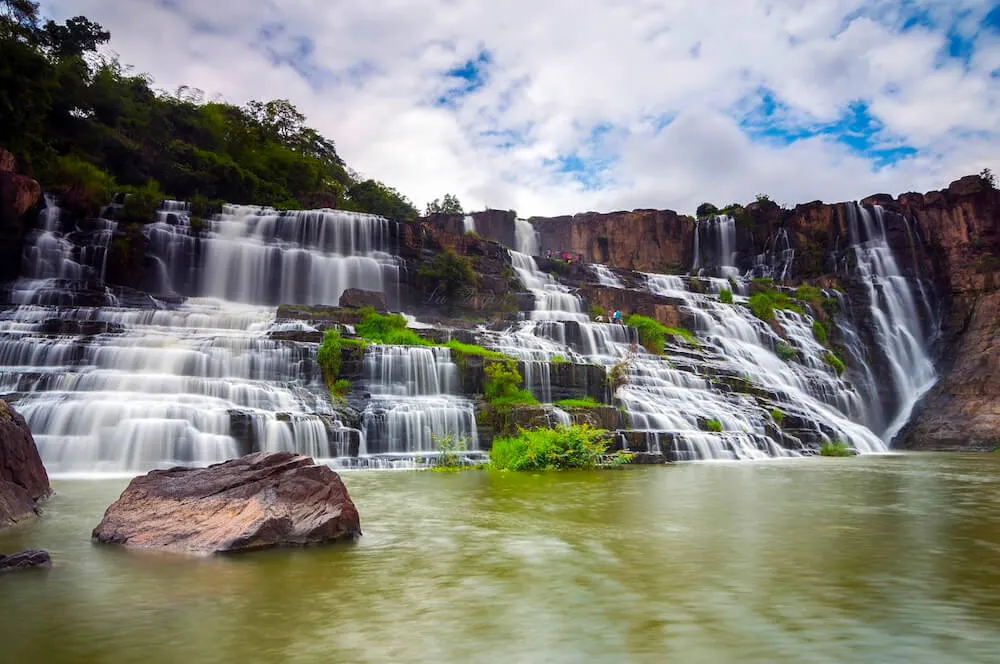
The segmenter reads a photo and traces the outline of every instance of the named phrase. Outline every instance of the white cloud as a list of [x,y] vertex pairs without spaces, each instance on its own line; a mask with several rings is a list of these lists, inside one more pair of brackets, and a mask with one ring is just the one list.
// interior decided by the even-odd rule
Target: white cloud
[[[803,0],[677,0],[667,3],[650,0],[510,0],[500,3],[453,0],[334,2],[327,0],[269,0],[258,2],[174,0],[51,0],[43,8],[58,19],[83,13],[112,31],[112,48],[167,90],[186,83],[240,104],[250,99],[289,98],[307,115],[311,124],[335,140],[344,159],[358,171],[396,186],[419,205],[448,191],[458,194],[467,207],[516,208],[522,215],[665,206],[688,212],[704,199],[722,203],[747,200],[765,191],[783,202],[856,198],[874,192],[931,189],[987,165],[1000,172],[1000,80],[990,76],[1000,65],[1000,38],[994,33],[975,34],[988,6],[974,0],[830,0],[820,3]],[[750,139],[737,118],[762,87],[772,90],[783,105],[778,115],[804,127],[837,121],[851,101],[863,100],[885,131],[880,140],[917,148],[917,155],[883,168],[829,136],[804,139],[790,145]],[[485,48],[491,55],[486,84],[447,107],[433,105],[450,88],[442,73],[475,57]],[[572,154],[603,165],[593,187],[558,169],[556,158]],[[979,45],[969,62],[942,59],[949,25]],[[268,53],[293,54],[303,38],[315,45],[303,70],[318,73],[308,81],[289,62],[275,63]],[[597,146],[589,140],[596,124],[614,127]],[[675,118],[664,129],[660,118]]]

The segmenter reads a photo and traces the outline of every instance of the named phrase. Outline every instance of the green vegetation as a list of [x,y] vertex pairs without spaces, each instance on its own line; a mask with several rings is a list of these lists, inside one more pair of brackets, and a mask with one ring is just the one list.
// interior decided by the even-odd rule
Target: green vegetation
[[692,345],[699,345],[697,337],[689,330],[685,328],[673,327],[664,327],[664,334],[677,337]]
[[779,427],[782,426],[785,417],[784,412],[777,408],[771,408],[770,414],[772,418]]
[[828,342],[828,336],[826,328],[822,322],[818,320],[814,320],[812,324],[812,331],[817,341],[826,346]]
[[588,395],[587,397],[581,398],[564,399],[555,402],[555,405],[561,408],[570,409],[587,409],[599,407],[603,405]]
[[609,368],[606,379],[612,395],[616,393],[618,389],[627,383],[627,378],[630,361],[627,359],[619,361]]
[[711,203],[705,202],[698,206],[696,213],[696,217],[701,218],[719,214],[719,211],[717,207]]
[[822,358],[828,365],[832,367],[839,377],[844,374],[846,368],[844,362],[836,355],[832,352],[828,351],[823,354]]
[[588,310],[589,315],[592,320],[596,320],[600,317],[604,316],[605,313],[600,306],[595,305],[591,305]]
[[550,364],[565,364],[569,362],[561,354],[557,354],[552,356],[550,360],[549,359]]
[[416,219],[418,213],[411,203],[392,188],[373,180],[361,180],[342,161],[333,142],[305,124],[306,119],[288,100],[252,101],[243,106],[204,101],[205,92],[181,85],[173,94],[156,91],[150,79],[96,50],[111,37],[101,26],[80,15],[61,24],[40,21],[37,3],[30,0],[0,0],[0,144],[12,152],[25,172],[39,181],[43,189],[63,192],[66,206],[80,214],[96,214],[115,190],[131,192],[123,211],[129,222],[148,223],[148,203],[154,194],[190,200],[197,196],[287,208],[322,206],[375,213],[402,220]]
[[721,289],[719,295],[720,302],[727,304],[733,304],[733,294],[732,290],[728,289]]
[[723,426],[720,420],[716,419],[709,419],[705,420],[703,425],[706,431],[720,433],[723,431]]
[[647,351],[653,354],[662,355],[664,352],[665,336],[667,332],[666,326],[651,318],[635,314],[625,317],[625,323],[629,326],[637,329],[640,343],[645,347]]
[[338,329],[329,329],[324,334],[323,340],[319,347],[317,354],[317,362],[327,385],[332,391],[335,386],[340,369],[342,357],[341,352],[343,339]]
[[331,389],[332,394],[339,397],[343,397],[351,390],[350,382],[345,379],[337,379],[334,383]]
[[460,356],[472,356],[481,357],[488,360],[507,361],[514,362],[513,358],[497,351],[486,349],[479,345],[463,343],[454,339],[446,341],[445,346],[452,350],[456,354]]
[[854,452],[849,448],[847,444],[842,441],[836,440],[838,441],[826,442],[823,443],[820,450],[820,456],[842,457],[853,456]]
[[494,439],[490,455],[491,466],[496,469],[516,471],[572,469],[577,468],[590,469],[598,466],[608,447],[608,431],[587,425],[574,425],[521,431],[515,436]]
[[990,189],[996,189],[997,187],[996,177],[989,168],[985,168],[980,172],[979,176],[984,186]]
[[478,277],[468,257],[458,255],[451,249],[446,249],[434,257],[433,261],[429,264],[422,264],[419,269],[419,275],[435,282],[437,288],[441,289],[447,297],[452,298],[463,290],[473,286],[478,283]]
[[776,353],[781,360],[788,361],[793,359],[797,356],[797,352],[795,348],[786,342],[779,342],[776,347]]
[[804,311],[801,306],[797,304],[786,294],[773,288],[769,288],[752,294],[749,299],[749,305],[755,316],[767,322],[773,321],[775,317],[774,311],[779,309],[784,310],[789,310],[804,314]]
[[406,327],[406,319],[400,314],[379,314],[369,307],[362,310],[364,313],[359,323],[355,325],[355,332],[362,338],[373,343],[392,345],[425,346],[434,345],[433,342],[420,336],[413,330]]
[[796,299],[811,305],[813,309],[817,311],[821,310],[821,305],[823,297],[821,289],[817,287],[806,285],[801,285],[796,289],[795,294]]
[[434,442],[438,452],[437,465],[435,469],[448,470],[457,470],[465,467],[463,455],[468,451],[468,438],[462,438],[452,435],[446,435],[442,436],[432,435],[432,441]]
[[537,405],[538,401],[529,391],[520,387],[523,379],[517,370],[515,361],[510,360],[503,362],[493,362],[485,367],[486,380],[484,386],[484,396],[491,406],[498,408],[504,408],[516,405]]
[[457,197],[451,194],[445,194],[443,200],[439,199],[435,199],[427,204],[425,211],[427,215],[438,213],[458,215],[464,214],[462,205]]

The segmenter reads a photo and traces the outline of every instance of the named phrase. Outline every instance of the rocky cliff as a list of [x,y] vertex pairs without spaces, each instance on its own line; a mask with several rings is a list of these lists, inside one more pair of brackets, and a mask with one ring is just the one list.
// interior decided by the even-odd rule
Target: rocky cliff
[[14,279],[18,274],[21,263],[21,256],[25,234],[33,224],[33,218],[41,196],[41,189],[37,181],[17,173],[15,159],[11,153],[0,147],[0,282]]

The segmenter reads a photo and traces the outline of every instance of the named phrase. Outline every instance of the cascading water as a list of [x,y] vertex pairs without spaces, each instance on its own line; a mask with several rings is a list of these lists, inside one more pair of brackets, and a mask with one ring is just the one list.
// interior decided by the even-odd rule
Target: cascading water
[[463,233],[476,233],[476,226],[474,217],[470,215],[465,215],[463,219]]
[[411,455],[415,453],[437,453],[439,439],[448,436],[465,442],[468,450],[479,450],[474,406],[471,401],[458,396],[458,368],[452,361],[449,348],[433,347],[373,346],[366,349],[364,361],[364,381],[372,396],[362,416],[362,429],[364,433],[362,455]]
[[928,289],[902,275],[886,237],[885,211],[879,205],[870,210],[861,204],[847,205],[848,230],[851,244],[849,251],[854,260],[854,277],[864,288],[876,349],[884,357],[885,372],[881,384],[887,386],[890,395],[878,393],[871,396],[894,405],[883,422],[877,422],[875,426],[882,425],[881,436],[888,443],[906,423],[915,404],[933,385],[937,377],[927,350],[921,311],[927,316],[932,309],[928,297]]
[[731,217],[724,214],[696,220],[694,235],[694,245],[692,273],[701,275],[723,277],[737,277],[740,271],[736,268],[736,221]]
[[625,285],[621,278],[612,271],[607,266],[599,264],[591,264],[589,267],[597,279],[600,285],[613,288],[625,288]]

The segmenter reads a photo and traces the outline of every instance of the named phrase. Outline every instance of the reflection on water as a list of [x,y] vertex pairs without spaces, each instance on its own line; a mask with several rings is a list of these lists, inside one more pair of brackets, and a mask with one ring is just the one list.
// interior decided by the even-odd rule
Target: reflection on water
[[344,478],[361,511],[364,537],[355,545],[200,559],[132,552],[89,543],[89,533],[126,481],[62,481],[43,521],[0,534],[0,552],[35,546],[49,548],[58,565],[47,572],[12,574],[0,578],[0,662],[328,662],[420,661],[577,662],[994,662],[1000,644],[1000,455],[924,456],[639,468],[613,472],[524,475],[485,473],[351,473]]

